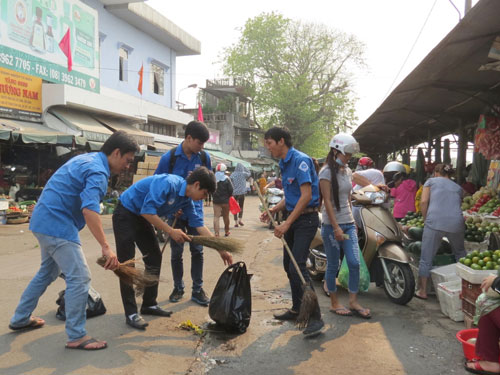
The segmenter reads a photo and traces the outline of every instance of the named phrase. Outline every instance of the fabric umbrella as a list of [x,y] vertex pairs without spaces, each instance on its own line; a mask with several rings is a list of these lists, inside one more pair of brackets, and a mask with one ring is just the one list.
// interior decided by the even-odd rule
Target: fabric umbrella
[[484,186],[486,185],[488,169],[489,167],[489,162],[482,154],[478,152],[474,152],[473,157],[471,172],[472,181],[471,182],[477,186]]
[[424,184],[425,180],[426,173],[425,170],[425,159],[423,151],[421,147],[419,147],[418,150],[417,154],[417,158],[415,172],[415,178],[418,185]]
[[449,139],[445,139],[444,141],[443,152],[443,163],[447,164],[451,164],[450,145],[450,141]]

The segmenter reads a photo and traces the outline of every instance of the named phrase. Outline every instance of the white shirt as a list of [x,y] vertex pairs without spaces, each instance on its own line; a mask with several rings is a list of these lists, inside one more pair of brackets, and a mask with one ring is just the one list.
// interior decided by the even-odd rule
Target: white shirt
[[[355,173],[362,176],[366,178],[374,185],[386,184],[385,183],[385,179],[383,173],[376,169],[372,168],[370,169],[357,171],[353,173]],[[355,185],[352,191],[356,191],[362,188],[363,187],[359,185]]]

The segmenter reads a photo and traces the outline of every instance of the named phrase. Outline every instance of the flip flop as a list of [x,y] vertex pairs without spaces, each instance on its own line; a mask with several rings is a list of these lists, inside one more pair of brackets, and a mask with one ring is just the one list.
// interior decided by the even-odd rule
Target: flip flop
[[427,297],[422,297],[420,296],[416,293],[414,293],[414,297],[415,297],[422,300],[426,300],[429,298]]
[[99,350],[107,348],[107,344],[103,344],[105,345],[101,347],[87,347],[87,345],[98,342],[99,341],[94,338],[91,338],[81,343],[77,346],[69,346],[66,344],[65,348],[70,349],[86,350],[88,351]]
[[371,315],[367,308],[357,309],[352,309],[351,307],[350,311],[356,316],[365,319],[371,319],[372,316]]
[[330,309],[330,313],[331,312],[337,315],[342,316],[353,316],[353,312],[346,308],[347,307],[342,307],[340,308],[334,309]]
[[[466,371],[470,372],[471,373],[485,375],[499,375],[500,373],[500,372],[492,372],[484,370],[478,361],[471,361],[469,362],[465,362],[464,366]],[[468,363],[472,363],[474,364],[474,368],[471,368],[467,366]]]
[[27,330],[36,329],[40,328],[44,326],[45,322],[44,320],[38,317],[31,317],[29,323],[23,326],[19,326],[19,327],[9,324],[9,328],[12,330],[16,331]]

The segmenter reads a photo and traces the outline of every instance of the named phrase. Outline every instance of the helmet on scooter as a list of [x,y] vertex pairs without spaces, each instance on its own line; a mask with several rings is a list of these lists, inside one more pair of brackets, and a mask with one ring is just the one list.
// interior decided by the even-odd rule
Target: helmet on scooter
[[406,169],[403,164],[397,161],[391,161],[384,166],[383,171],[384,173],[389,172],[401,172],[406,173]]
[[218,163],[220,164],[217,164],[216,168],[216,172],[225,172],[227,170],[227,166],[223,163]]
[[329,147],[334,149],[340,152],[345,155],[346,153],[352,154],[356,153],[360,151],[359,145],[355,138],[349,134],[343,133],[339,133],[332,137],[330,142]]
[[372,168],[374,164],[373,160],[369,157],[364,157],[360,158],[357,165],[359,169],[363,170],[367,169]]

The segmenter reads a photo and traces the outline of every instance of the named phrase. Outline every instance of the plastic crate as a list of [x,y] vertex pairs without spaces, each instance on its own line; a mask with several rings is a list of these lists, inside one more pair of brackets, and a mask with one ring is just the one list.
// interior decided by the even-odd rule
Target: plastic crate
[[481,284],[484,279],[490,275],[495,273],[497,271],[491,270],[474,270],[471,268],[460,263],[456,263],[456,272],[458,276],[465,280],[473,284]]
[[[431,273],[432,282],[434,290],[438,290],[438,284],[455,280],[460,282],[460,280],[456,273],[456,268],[455,263],[444,266],[432,268]],[[439,294],[437,294],[438,299],[439,301]]]
[[461,288],[461,292],[462,298],[474,304],[478,297],[482,292],[481,288],[481,284],[475,284],[471,283],[466,280],[462,279]]
[[438,284],[437,289],[437,294],[440,305],[441,310],[443,314],[447,316],[454,321],[458,322],[464,320],[464,315],[462,311],[462,306],[460,296],[462,288],[461,280],[458,278],[450,281]]

